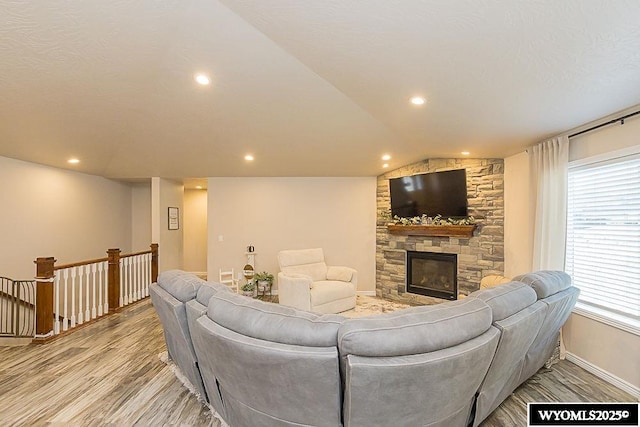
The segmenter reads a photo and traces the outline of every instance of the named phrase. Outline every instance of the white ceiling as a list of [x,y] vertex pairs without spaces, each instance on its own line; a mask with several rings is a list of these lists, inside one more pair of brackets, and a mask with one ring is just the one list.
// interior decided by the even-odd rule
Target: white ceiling
[[[371,176],[383,173],[381,155],[390,152],[392,168],[430,157],[456,157],[466,149],[475,157],[505,157],[552,135],[640,103],[640,1],[576,0],[451,0],[203,0],[17,1],[0,0],[0,155],[120,179],[132,179],[156,176],[171,178],[219,176]],[[192,79],[196,72],[210,73],[214,84],[200,88]],[[423,107],[412,106],[407,100],[417,93],[428,99]],[[82,163],[71,168],[65,161],[75,155]],[[249,164],[242,158],[251,152],[257,159]]]

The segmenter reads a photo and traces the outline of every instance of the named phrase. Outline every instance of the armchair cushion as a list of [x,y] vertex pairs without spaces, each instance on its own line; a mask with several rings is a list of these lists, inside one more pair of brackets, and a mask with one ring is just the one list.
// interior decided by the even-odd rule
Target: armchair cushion
[[333,301],[346,298],[353,297],[355,293],[354,285],[348,282],[330,280],[316,281],[310,295],[311,301],[311,306],[314,307]]
[[351,282],[355,270],[351,268],[347,267],[334,266],[330,266],[327,270],[326,280],[334,281]]
[[327,276],[327,267],[324,258],[323,251],[320,247],[315,249],[295,250],[287,250],[281,251],[278,255],[278,261],[280,266],[280,270],[287,275],[300,274],[306,275],[311,277],[313,281],[326,280]]
[[278,277],[280,282],[283,280],[285,280],[297,286],[301,286],[308,285],[309,289],[313,288],[313,279],[309,276],[305,274],[291,274],[279,273]]

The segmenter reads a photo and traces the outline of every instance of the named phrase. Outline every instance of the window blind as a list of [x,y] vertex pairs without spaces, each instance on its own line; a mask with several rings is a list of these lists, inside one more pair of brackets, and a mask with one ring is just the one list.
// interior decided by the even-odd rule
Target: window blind
[[568,201],[566,271],[573,277],[574,285],[581,289],[580,302],[640,320],[640,154],[628,156],[569,168],[568,181]]

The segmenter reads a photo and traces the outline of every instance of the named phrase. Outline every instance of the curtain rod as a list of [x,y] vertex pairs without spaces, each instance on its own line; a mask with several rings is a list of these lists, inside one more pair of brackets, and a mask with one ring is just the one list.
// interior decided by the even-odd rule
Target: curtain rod
[[619,122],[621,122],[621,124],[624,124],[624,120],[630,117],[640,114],[640,110],[626,115],[595,126],[589,128],[573,134],[569,135],[568,138],[572,138],[594,130],[609,125]]

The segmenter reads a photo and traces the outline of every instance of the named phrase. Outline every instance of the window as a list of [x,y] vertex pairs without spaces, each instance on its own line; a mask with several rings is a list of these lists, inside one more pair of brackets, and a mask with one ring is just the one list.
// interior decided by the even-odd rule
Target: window
[[640,146],[630,151],[620,152],[612,155],[573,162],[569,166],[566,270],[573,278],[574,283],[581,291],[579,302],[584,309],[591,309],[610,319],[621,319],[639,333],[640,317]]

